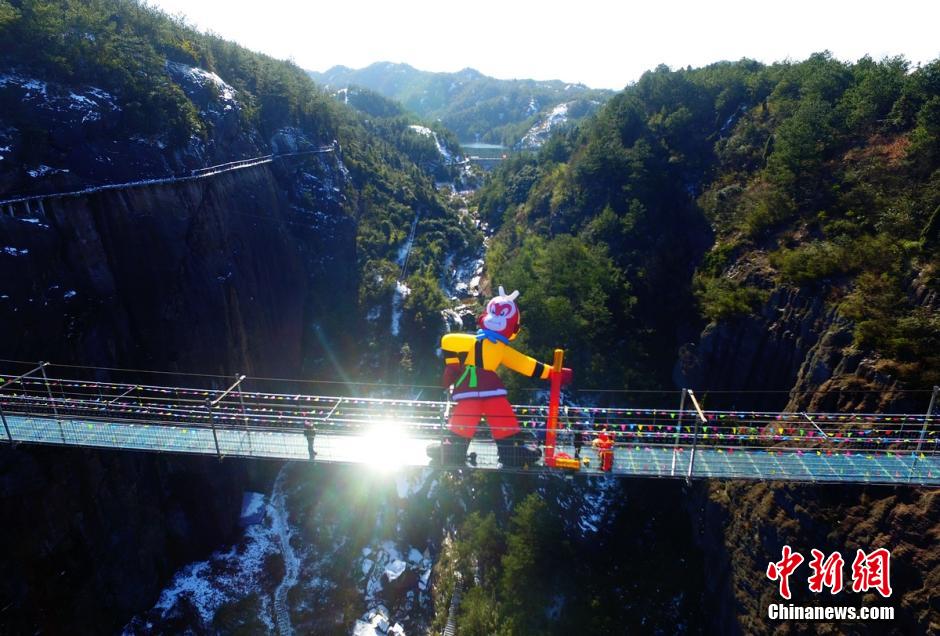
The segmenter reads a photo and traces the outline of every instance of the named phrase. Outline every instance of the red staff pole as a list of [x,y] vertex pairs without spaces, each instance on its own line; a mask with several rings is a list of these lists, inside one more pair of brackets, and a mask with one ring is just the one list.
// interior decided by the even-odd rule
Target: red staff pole
[[555,349],[551,378],[550,379],[550,395],[548,417],[546,429],[546,436],[545,447],[546,453],[545,460],[545,464],[550,467],[555,467],[555,449],[557,425],[560,401],[561,375],[563,364],[563,357],[564,353],[562,349]]

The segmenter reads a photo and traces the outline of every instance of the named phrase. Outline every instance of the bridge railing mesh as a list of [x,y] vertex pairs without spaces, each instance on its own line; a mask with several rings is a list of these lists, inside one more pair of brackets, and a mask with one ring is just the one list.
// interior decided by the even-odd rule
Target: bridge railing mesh
[[[306,459],[309,451],[305,438],[314,439],[317,454],[335,461],[356,461],[356,449],[338,450],[384,429],[395,429],[398,437],[429,444],[447,441],[447,418],[454,405],[439,401],[279,393],[229,389],[180,387],[31,376],[21,379],[0,373],[0,400],[7,439],[15,441]],[[613,439],[613,472],[667,476],[767,478],[848,481],[932,481],[940,447],[936,419],[923,415],[899,414],[793,413],[745,411],[703,411],[704,420],[684,410],[566,406],[561,409],[557,451],[586,458],[586,468],[597,469],[599,459],[592,447],[603,433]],[[491,439],[516,430],[495,417],[482,423],[469,450],[481,466],[496,466],[502,459]],[[521,431],[514,443],[534,447],[544,444],[547,406],[526,404],[513,407]]]

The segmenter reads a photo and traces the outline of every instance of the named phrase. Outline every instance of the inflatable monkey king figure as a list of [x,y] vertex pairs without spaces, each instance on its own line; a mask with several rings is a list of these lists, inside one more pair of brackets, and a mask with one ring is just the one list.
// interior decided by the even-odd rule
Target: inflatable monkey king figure
[[[498,449],[499,461],[505,466],[517,467],[534,464],[542,453],[521,430],[517,419],[507,398],[507,391],[495,371],[502,365],[526,376],[547,380],[553,372],[551,367],[519,352],[510,346],[520,330],[520,314],[516,301],[519,291],[508,294],[499,286],[499,295],[490,300],[479,320],[477,334],[450,333],[443,336],[441,343],[446,365],[443,377],[443,386],[451,388],[451,398],[456,403],[451,412],[445,439],[428,447],[429,457],[446,465],[463,465],[467,458],[467,450],[481,419],[485,418]],[[572,369],[564,368],[561,373],[562,385],[572,380]],[[471,454],[470,463],[475,465],[475,454]]]

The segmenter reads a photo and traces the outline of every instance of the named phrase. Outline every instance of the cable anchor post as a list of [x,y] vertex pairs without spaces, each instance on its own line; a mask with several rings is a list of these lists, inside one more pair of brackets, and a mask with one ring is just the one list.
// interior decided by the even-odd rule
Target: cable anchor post
[[686,389],[687,394],[692,402],[698,417],[696,421],[693,435],[693,439],[688,469],[686,477],[686,483],[690,486],[693,474],[696,449],[700,426],[708,423],[707,419],[703,413],[693,392],[691,389]]
[[926,435],[930,420],[934,412],[940,392],[940,386],[934,386],[931,398],[920,434],[917,446],[913,454],[911,469],[908,479],[908,483],[912,483],[920,454]]
[[50,363],[41,361],[39,363],[39,369],[43,377],[47,393],[53,413],[58,425],[61,440],[63,444],[66,444],[66,439],[64,433],[63,425],[58,413],[52,393],[47,374],[46,375],[45,368]]
[[2,420],[3,426],[9,443],[12,447],[14,445],[14,441],[10,432],[6,418],[1,403],[0,406],[0,420]]
[[670,476],[674,477],[676,469],[682,425],[687,388],[682,388],[680,395],[680,403],[677,417],[676,430]]
[[240,383],[247,377],[243,374],[237,374],[235,387],[237,392],[239,402],[244,425],[244,429],[247,437],[249,452],[249,456],[253,456],[253,452],[251,436],[249,428],[249,422]]
[[215,422],[214,420],[213,403],[207,396],[205,403],[208,413],[209,421],[213,436],[217,456],[220,461],[222,460]]

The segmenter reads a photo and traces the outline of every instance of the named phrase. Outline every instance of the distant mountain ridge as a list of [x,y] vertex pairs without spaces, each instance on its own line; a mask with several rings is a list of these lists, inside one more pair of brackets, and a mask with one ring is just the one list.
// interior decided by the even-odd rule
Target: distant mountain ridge
[[426,119],[438,119],[463,141],[480,141],[514,146],[520,143],[533,127],[545,126],[545,119],[561,104],[569,104],[566,110],[570,115],[562,120],[555,118],[555,124],[569,122],[593,113],[600,105],[612,96],[614,92],[556,80],[541,81],[528,79],[501,80],[487,76],[472,68],[466,68],[454,73],[439,73],[423,71],[406,64],[378,62],[361,69],[336,66],[322,73],[307,71],[312,78],[330,90],[340,90],[351,85],[364,87],[401,102],[407,109]]

